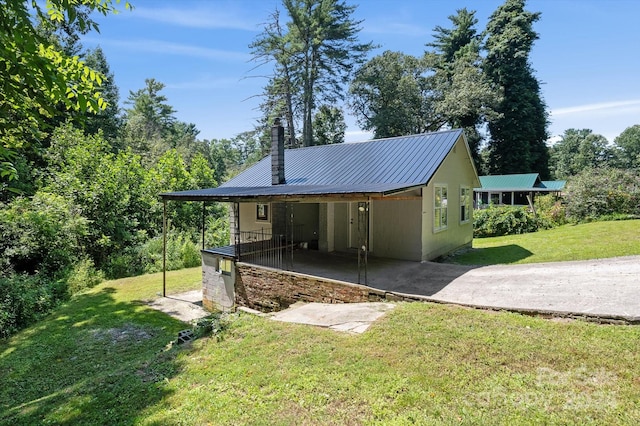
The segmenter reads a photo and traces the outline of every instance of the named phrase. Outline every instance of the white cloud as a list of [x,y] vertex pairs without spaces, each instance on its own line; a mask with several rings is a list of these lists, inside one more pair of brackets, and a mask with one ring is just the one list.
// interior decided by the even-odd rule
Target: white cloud
[[238,61],[247,62],[251,57],[246,52],[229,51],[217,49],[206,48],[198,46],[146,39],[130,40],[125,40],[103,39],[99,40],[87,39],[85,41],[103,45],[109,45],[133,51],[142,52],[166,54],[178,55],[216,60],[231,61]]
[[618,112],[623,112],[625,113],[635,111],[640,111],[640,100],[630,100],[626,101],[607,102],[581,105],[569,107],[553,109],[550,114],[555,117],[559,116],[589,113],[603,113],[610,114]]
[[178,26],[196,28],[221,29],[232,29],[250,31],[256,31],[257,27],[255,23],[249,22],[237,15],[229,12],[224,8],[216,7],[214,3],[214,8],[203,8],[201,7],[189,10],[178,8],[135,8],[131,16]]
[[555,142],[564,131],[571,128],[578,129],[591,129],[594,133],[602,135],[611,142],[626,128],[640,122],[640,99],[634,99],[630,100],[594,103],[562,108],[552,109],[550,115],[551,124],[550,128],[550,132],[554,137],[551,138],[551,143]]

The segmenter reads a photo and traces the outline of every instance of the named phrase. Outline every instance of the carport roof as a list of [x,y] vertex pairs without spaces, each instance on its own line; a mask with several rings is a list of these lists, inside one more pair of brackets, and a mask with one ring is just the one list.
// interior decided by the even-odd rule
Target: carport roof
[[217,188],[213,188],[160,194],[164,200],[203,201],[223,201],[304,197],[359,196],[386,195],[426,185],[463,134],[462,129],[374,140],[366,142],[329,145],[285,150],[285,185],[271,185],[271,155],[267,157]]

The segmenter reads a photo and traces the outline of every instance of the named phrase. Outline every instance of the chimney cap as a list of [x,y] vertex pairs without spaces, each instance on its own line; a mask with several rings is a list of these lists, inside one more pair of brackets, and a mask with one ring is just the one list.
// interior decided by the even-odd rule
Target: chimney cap
[[281,119],[278,117],[277,116],[274,120],[274,121],[273,125],[276,126],[280,126],[281,124]]

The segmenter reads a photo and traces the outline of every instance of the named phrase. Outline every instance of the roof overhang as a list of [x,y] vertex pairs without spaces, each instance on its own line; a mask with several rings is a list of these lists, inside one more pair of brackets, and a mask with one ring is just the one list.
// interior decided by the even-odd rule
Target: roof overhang
[[425,186],[424,184],[403,184],[368,184],[343,186],[339,185],[275,185],[266,187],[223,187],[167,193],[163,193],[159,196],[164,200],[191,201],[244,202],[277,201],[304,201],[321,200],[325,201],[340,200],[351,200],[388,197]]

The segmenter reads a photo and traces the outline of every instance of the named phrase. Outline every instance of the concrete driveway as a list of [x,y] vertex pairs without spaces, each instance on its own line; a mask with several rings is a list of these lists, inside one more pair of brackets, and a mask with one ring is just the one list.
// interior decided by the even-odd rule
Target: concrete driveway
[[[422,263],[370,258],[367,272],[367,286],[399,294],[421,296],[425,300],[516,311],[569,316],[585,316],[607,319],[621,319],[632,322],[640,322],[640,255],[583,261],[514,265],[502,265],[478,267],[429,262]],[[357,282],[357,265],[352,258],[319,254],[315,252],[304,257],[304,252],[297,256],[295,271],[351,282]]]
[[[412,267],[407,272],[413,276],[400,282],[394,279],[386,285],[380,282],[374,287],[393,292],[426,296],[427,300],[524,312],[559,314],[567,316],[584,316],[607,319],[621,319],[632,322],[640,322],[640,255],[596,260],[518,265],[501,265],[470,268],[453,265],[425,263]],[[432,275],[443,269],[448,270],[453,279],[449,283],[434,282]],[[455,270],[461,275],[456,276]]]

